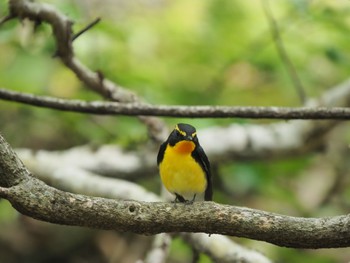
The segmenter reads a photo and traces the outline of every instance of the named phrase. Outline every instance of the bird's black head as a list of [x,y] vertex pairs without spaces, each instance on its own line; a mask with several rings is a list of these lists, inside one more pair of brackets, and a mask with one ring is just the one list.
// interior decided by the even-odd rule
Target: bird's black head
[[182,141],[192,141],[196,144],[198,144],[198,138],[197,140],[196,130],[192,125],[181,123],[180,123],[176,125],[174,130],[171,133],[168,139],[169,144],[172,146],[174,146],[177,142]]

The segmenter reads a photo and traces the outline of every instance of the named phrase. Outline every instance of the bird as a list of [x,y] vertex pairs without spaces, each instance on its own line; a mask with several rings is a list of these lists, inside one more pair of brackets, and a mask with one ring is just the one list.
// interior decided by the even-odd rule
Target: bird
[[207,156],[199,143],[196,130],[192,125],[183,123],[178,123],[170,134],[167,140],[161,144],[157,157],[157,162],[162,183],[169,192],[175,195],[174,203],[178,202],[192,204],[195,200],[197,196],[204,196],[204,201],[211,201],[213,193],[212,188],[212,184],[210,168],[210,163]]

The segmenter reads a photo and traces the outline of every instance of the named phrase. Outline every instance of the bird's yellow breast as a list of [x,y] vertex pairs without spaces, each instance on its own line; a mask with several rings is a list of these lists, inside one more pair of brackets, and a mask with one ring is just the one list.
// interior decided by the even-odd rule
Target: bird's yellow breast
[[194,194],[199,194],[204,192],[207,186],[206,175],[199,163],[194,160],[191,154],[195,147],[194,143],[190,141],[182,141],[173,146],[168,145],[166,148],[163,159],[159,166],[161,179],[164,185],[170,193],[176,193],[182,196],[187,199],[192,199]]

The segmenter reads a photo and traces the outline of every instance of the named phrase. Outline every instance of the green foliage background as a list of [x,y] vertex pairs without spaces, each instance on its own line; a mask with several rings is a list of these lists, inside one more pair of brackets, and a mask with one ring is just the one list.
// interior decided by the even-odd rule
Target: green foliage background
[[[98,16],[102,18],[101,22],[74,42],[75,53],[90,69],[102,71],[106,77],[127,88],[134,91],[148,102],[156,104],[280,106],[297,106],[301,105],[292,81],[277,51],[262,5],[265,1],[226,0],[126,1],[60,1],[50,0],[52,4],[75,21],[74,30],[78,31]],[[350,19],[350,2],[345,0],[330,1],[286,0],[269,2],[284,43],[285,49],[294,65],[308,97],[318,96],[327,89],[348,78],[350,62]],[[143,125],[131,117],[104,117],[61,112],[5,102],[0,102],[1,131],[14,147],[26,147],[34,149],[65,149],[75,145],[117,143],[130,149],[147,140],[147,132]],[[0,27],[0,87],[14,90],[59,97],[98,100],[99,96],[87,90],[72,73],[63,66],[58,59],[52,59],[55,47],[49,26],[44,24],[34,30],[30,22],[13,20]],[[330,215],[342,212],[331,204],[316,211],[304,211],[295,195],[295,181],[300,179],[302,171],[315,161],[315,155],[310,155],[286,160],[258,162],[239,162],[219,167],[217,172],[226,187],[223,191],[216,192],[217,201],[253,207],[293,215]],[[350,253],[345,249],[311,251],[279,248],[260,242],[236,239],[262,251],[277,262],[339,262],[350,258]],[[180,120],[191,122],[200,129],[214,125],[226,125],[233,122],[246,123],[250,120],[227,120],[202,119],[198,120]],[[176,256],[183,255],[183,260],[189,257],[190,252],[181,241],[175,241],[172,251],[171,262],[183,262]],[[11,210],[1,202],[1,218],[8,218]],[[0,16],[7,14],[7,2],[0,1]],[[181,119],[165,119],[171,126]],[[203,257],[200,262],[211,262]],[[157,190],[158,183],[153,186]],[[268,121],[253,121],[264,123]]]

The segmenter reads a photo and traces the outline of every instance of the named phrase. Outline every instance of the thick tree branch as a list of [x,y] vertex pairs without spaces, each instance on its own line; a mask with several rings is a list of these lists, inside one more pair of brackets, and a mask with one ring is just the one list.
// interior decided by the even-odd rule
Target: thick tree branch
[[302,218],[287,216],[241,207],[217,204],[213,202],[197,202],[192,205],[180,204],[176,206],[170,203],[127,201],[114,200],[67,193],[48,186],[41,181],[33,177],[21,162],[4,139],[0,135],[0,186],[0,196],[7,198],[17,210],[24,214],[44,221],[61,224],[90,227],[101,229],[112,229],[123,232],[127,231],[142,234],[153,234],[167,232],[203,232],[211,234],[222,234],[261,240],[281,246],[307,248],[346,247],[350,245],[350,215],[320,218]]
[[215,233],[261,240],[282,246],[301,248],[312,248],[343,247],[350,246],[350,216],[340,216],[329,218],[301,218],[285,216],[246,208],[221,205],[211,202],[198,202],[190,206],[181,204],[176,206],[168,203],[153,203],[130,201],[119,201],[72,194],[60,191],[50,187],[36,179],[32,179],[11,188],[6,197],[19,212],[44,221],[61,224],[90,227],[101,229],[112,229],[123,232],[127,231],[142,234],[155,234],[165,232],[196,232]]
[[185,118],[251,118],[286,119],[293,119],[348,120],[350,119],[350,109],[343,107],[300,107],[296,108],[290,107],[270,107],[218,106],[185,106],[179,105],[175,106],[142,104],[136,103],[126,103],[98,101],[93,101],[89,102],[78,100],[71,100],[55,98],[44,96],[37,96],[30,94],[0,89],[0,96],[2,99],[24,103],[40,107],[50,108],[65,111],[105,115],[150,116],[182,117]]
[[[122,180],[102,177],[78,168],[71,168],[63,166],[64,167],[45,167],[46,172],[37,174],[38,178],[56,188],[70,192],[93,196],[126,200],[161,201],[160,197],[152,193],[147,191],[139,185]],[[201,252],[205,253],[218,262],[235,262],[238,258],[243,259],[248,263],[261,263],[270,262],[268,259],[257,252],[243,247],[226,238],[219,235],[214,235],[209,238],[207,235],[199,236],[195,234],[187,234],[186,236],[180,235],[189,243]],[[161,234],[156,236],[151,250],[143,262],[146,263],[165,262],[171,240],[169,234]],[[222,250],[212,249],[216,245],[222,246]],[[223,250],[229,253],[222,253]],[[196,240],[200,237],[201,241]]]

